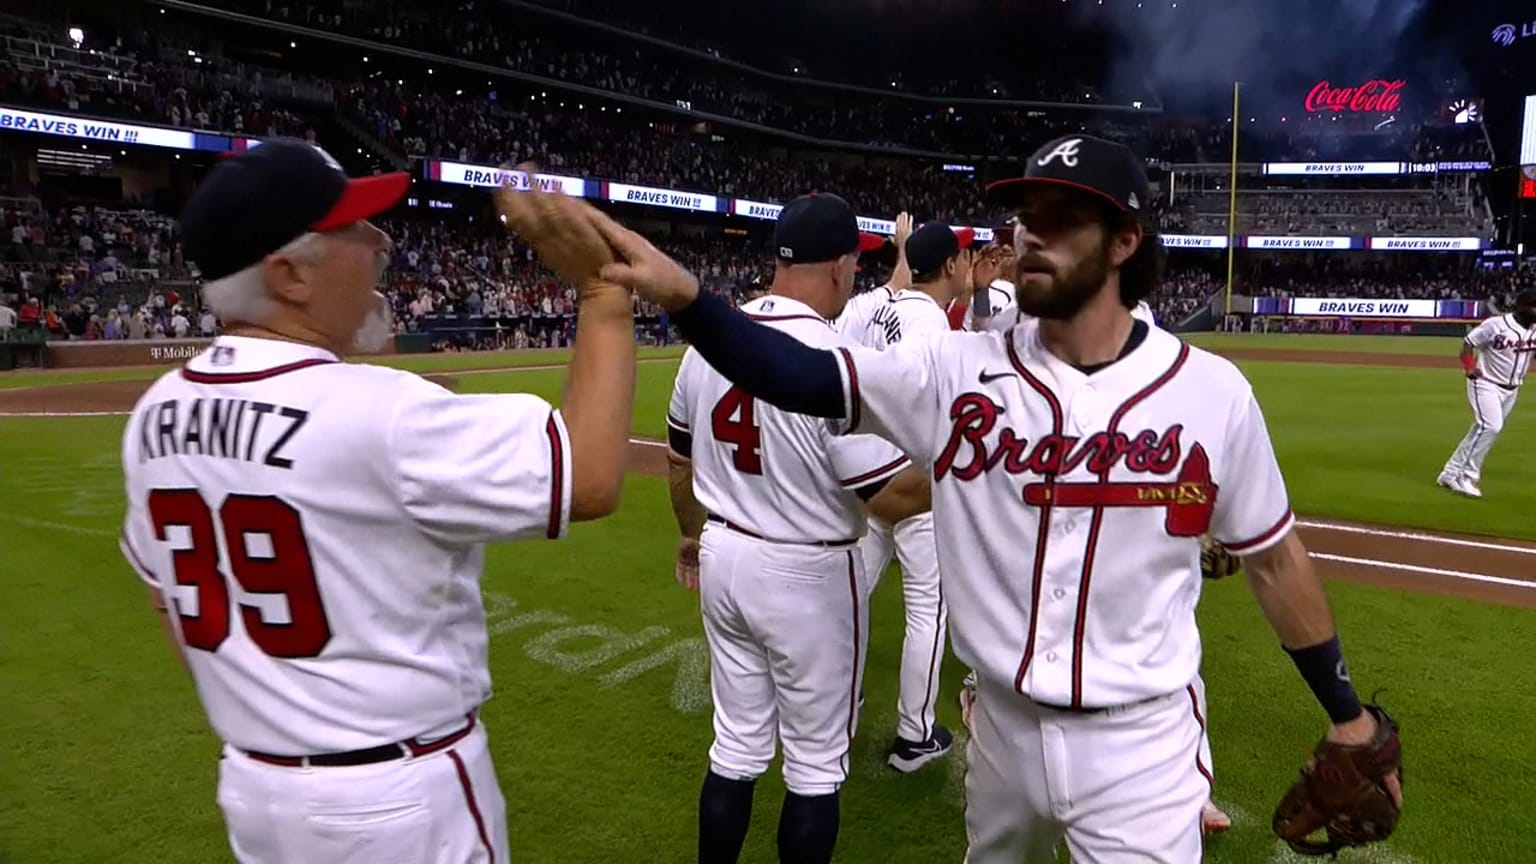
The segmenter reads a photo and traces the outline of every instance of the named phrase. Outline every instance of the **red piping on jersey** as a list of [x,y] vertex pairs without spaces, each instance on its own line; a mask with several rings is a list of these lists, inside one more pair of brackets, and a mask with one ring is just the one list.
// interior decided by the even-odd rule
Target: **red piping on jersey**
[[846,488],[857,488],[871,482],[910,461],[908,457],[904,455],[882,466],[852,478],[841,481],[840,484]]
[[[1023,681],[1033,657],[1034,643],[1037,630],[1039,603],[1042,587],[1043,570],[1052,506],[1048,503],[1041,507],[1032,574],[1032,592],[1030,620],[1025,649],[1014,683],[1015,690],[1022,694]],[[1012,330],[1005,340],[1010,362],[1028,384],[1045,399],[1052,413],[1052,434],[1060,436],[1063,425],[1063,414],[1059,401],[1046,385],[1027,370],[1017,355]],[[1055,474],[1047,474],[1045,482],[1049,487],[1055,483]]]
[[552,411],[546,425],[546,433],[550,443],[552,459],[550,509],[547,533],[548,539],[558,539],[560,535],[563,498],[563,443],[558,425]]
[[120,541],[121,545],[128,555],[133,566],[137,568],[140,572],[158,585],[160,581],[157,575],[143,564],[127,535],[126,532],[120,533]]
[[1237,543],[1226,543],[1222,544],[1231,552],[1238,553],[1247,550],[1262,544],[1273,537],[1284,528],[1293,515],[1292,510],[1288,507],[1283,515],[1274,525],[1258,536],[1250,540]]
[[[1191,700],[1191,706],[1193,714],[1201,730],[1203,739],[1205,732],[1205,720],[1199,708],[1197,694],[1194,687],[1191,683],[1185,688]],[[1214,784],[1213,776],[1207,767],[1201,762],[1197,742],[1196,753],[1196,763],[1198,771],[1203,775],[1213,790]]]
[[[1071,707],[1075,710],[1082,708],[1082,688],[1083,644],[1086,626],[1086,614],[1091,586],[1091,577],[1104,511],[1103,504],[1093,508],[1079,588],[1079,598],[1073,634],[1072,691]],[[1168,369],[1144,388],[1131,396],[1118,407],[1112,415],[1105,432],[1112,439],[1120,423],[1128,411],[1172,380],[1188,359],[1189,345],[1181,342],[1179,353]],[[1110,466],[1106,466],[1098,476],[1101,483],[1109,483]]]
[[470,813],[474,821],[479,838],[486,851],[489,864],[495,864],[495,850],[490,841],[484,820],[476,800],[469,776],[463,761],[455,750],[449,750],[447,754],[453,762]]
[[848,778],[848,760],[857,720],[860,667],[860,649],[861,641],[859,606],[859,590],[852,552],[847,552],[848,578],[852,603],[853,643],[853,662],[850,688],[848,717],[846,727],[847,740],[841,760],[845,782]]
[[845,348],[837,348],[847,368],[849,385],[848,427],[847,432],[852,433],[857,429],[860,419],[860,406],[861,400],[859,392],[857,371],[851,353]]
[[208,384],[235,384],[256,382],[291,372],[319,365],[333,364],[339,361],[322,358],[311,358],[257,371],[229,373],[202,372],[183,367],[180,373],[184,379],[193,383]]

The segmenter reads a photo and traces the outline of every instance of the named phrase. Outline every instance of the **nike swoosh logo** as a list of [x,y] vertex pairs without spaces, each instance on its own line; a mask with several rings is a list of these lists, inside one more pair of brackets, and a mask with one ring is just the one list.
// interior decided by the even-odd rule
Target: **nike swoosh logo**
[[979,374],[978,379],[981,384],[985,384],[1007,377],[1017,377],[1017,373],[1012,372],[994,373],[988,373],[984,371]]

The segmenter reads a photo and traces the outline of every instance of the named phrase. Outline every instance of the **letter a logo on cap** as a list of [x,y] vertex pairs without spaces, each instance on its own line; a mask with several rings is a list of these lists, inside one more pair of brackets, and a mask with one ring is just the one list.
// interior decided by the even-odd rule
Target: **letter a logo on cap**
[[1078,163],[1078,154],[1082,138],[1072,138],[1062,142],[1049,153],[1037,161],[1037,165],[1043,167],[1059,157],[1064,164],[1069,167],[1076,167]]

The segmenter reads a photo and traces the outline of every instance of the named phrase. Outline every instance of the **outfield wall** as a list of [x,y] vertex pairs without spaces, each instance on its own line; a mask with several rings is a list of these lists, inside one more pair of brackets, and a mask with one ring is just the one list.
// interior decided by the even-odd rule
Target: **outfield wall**
[[[90,368],[155,365],[180,365],[200,353],[213,341],[208,338],[191,339],[135,340],[76,342],[47,342],[43,352],[43,366],[47,368]],[[376,354],[396,354],[392,344]]]

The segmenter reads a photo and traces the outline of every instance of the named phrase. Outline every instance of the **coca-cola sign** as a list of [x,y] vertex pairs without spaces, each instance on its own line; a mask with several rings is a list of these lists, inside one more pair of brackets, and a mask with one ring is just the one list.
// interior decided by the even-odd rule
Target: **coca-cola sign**
[[1391,81],[1375,78],[1355,87],[1334,88],[1328,80],[1319,81],[1310,91],[1305,102],[1305,109],[1310,112],[1388,112],[1398,110],[1400,103],[1400,92],[1405,83],[1402,79]]

